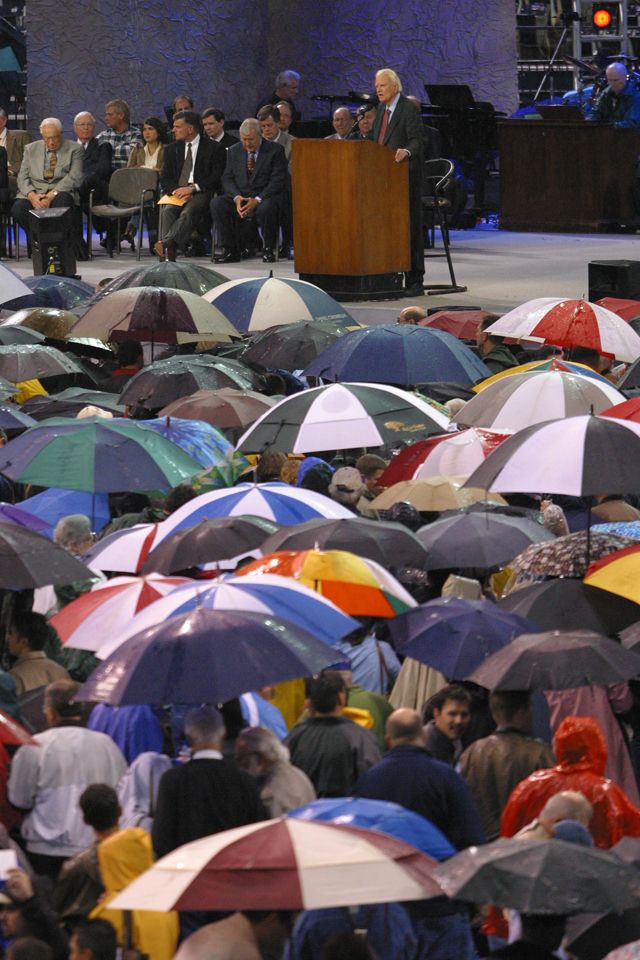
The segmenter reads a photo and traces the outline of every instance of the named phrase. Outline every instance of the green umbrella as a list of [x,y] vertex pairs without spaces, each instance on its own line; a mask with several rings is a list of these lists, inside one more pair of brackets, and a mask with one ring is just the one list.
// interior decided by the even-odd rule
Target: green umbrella
[[0,452],[0,471],[18,482],[98,493],[140,490],[167,490],[201,471],[203,467],[176,444],[146,426],[143,422],[120,418],[93,417],[80,420],[57,418],[44,420],[4,446]]

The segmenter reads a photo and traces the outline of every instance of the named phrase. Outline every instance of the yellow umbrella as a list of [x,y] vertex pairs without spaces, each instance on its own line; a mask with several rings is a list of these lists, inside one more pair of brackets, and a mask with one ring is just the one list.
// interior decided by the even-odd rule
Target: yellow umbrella
[[584,583],[607,591],[640,604],[640,544],[630,546],[609,554],[591,565],[583,579]]
[[403,481],[392,485],[374,499],[369,505],[372,510],[387,509],[394,504],[402,501],[411,503],[419,512],[437,512],[467,506],[478,501],[485,500],[503,504],[506,502],[499,494],[491,493],[479,488],[464,487],[467,478],[450,476],[437,475],[432,477]]

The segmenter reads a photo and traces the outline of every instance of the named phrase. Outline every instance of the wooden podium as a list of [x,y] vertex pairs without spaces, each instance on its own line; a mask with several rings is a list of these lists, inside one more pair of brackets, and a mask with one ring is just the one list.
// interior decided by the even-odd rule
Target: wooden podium
[[298,140],[292,143],[292,186],[295,268],[301,279],[312,282],[342,301],[396,298],[403,285],[402,271],[410,271],[410,246],[408,164],[395,163],[393,151],[370,141]]

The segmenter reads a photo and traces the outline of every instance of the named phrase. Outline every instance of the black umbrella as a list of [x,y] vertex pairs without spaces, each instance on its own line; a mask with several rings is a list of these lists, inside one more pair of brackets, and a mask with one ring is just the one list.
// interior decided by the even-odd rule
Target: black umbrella
[[13,383],[38,378],[56,377],[69,374],[81,374],[85,373],[81,365],[74,359],[52,347],[41,345],[24,345],[4,346],[0,347],[0,375]]
[[450,897],[477,903],[490,903],[532,914],[569,915],[587,912],[620,911],[637,905],[640,894],[640,877],[634,868],[622,863],[610,853],[580,845],[561,841],[501,839],[482,846],[468,848],[435,868],[434,877]]
[[640,605],[595,587],[591,587],[578,580],[566,578],[549,580],[519,589],[498,602],[499,608],[515,613],[529,620],[541,630],[563,630],[578,629],[591,630],[601,634],[614,635],[640,619]]
[[330,344],[347,332],[359,328],[357,323],[342,320],[341,322],[323,321],[307,321],[273,326],[253,334],[243,353],[244,359],[268,368],[280,368],[292,371],[304,368]]
[[417,534],[428,554],[425,569],[429,570],[453,568],[472,568],[489,569],[506,564],[530,544],[554,539],[553,535],[541,523],[521,517],[476,512],[440,519],[420,529]]
[[362,557],[376,561],[386,567],[425,566],[426,552],[414,533],[399,523],[378,521],[355,517],[351,519],[315,519],[283,528],[263,543],[261,549],[264,554],[285,550],[302,550],[316,547],[322,550],[334,549],[348,551]]
[[246,554],[259,548],[266,538],[277,531],[280,525],[274,521],[259,517],[245,515],[241,516],[223,517],[202,520],[194,526],[179,530],[170,535],[151,551],[141,570],[142,574],[156,572],[167,574],[186,569],[200,564],[217,562]]
[[0,521],[0,589],[15,590],[51,585],[64,585],[79,580],[95,578],[95,574],[78,560],[46,537],[29,529],[10,522]]
[[127,383],[120,396],[119,403],[145,407],[149,409],[160,409],[178,398],[190,395],[200,389],[218,389],[224,387],[252,389],[257,385],[257,376],[247,367],[238,361],[220,358],[185,356],[175,356],[168,359],[157,361],[143,368]]
[[98,390],[94,391],[79,387],[71,387],[51,396],[35,395],[27,399],[22,405],[23,412],[31,416],[37,421],[53,417],[64,417],[75,418],[78,412],[88,405],[92,405],[112,413],[116,416],[122,416],[124,412],[124,406],[119,404],[115,394]]
[[576,630],[572,632],[552,631],[535,634],[522,634],[488,658],[466,678],[490,690],[568,689],[581,686],[602,685],[624,681],[640,674],[640,655],[627,650],[617,642],[593,632]]
[[620,946],[640,939],[640,906],[622,912],[581,914],[571,918],[567,924],[565,938],[566,949],[579,960],[602,960],[613,950]]
[[200,296],[230,279],[209,267],[182,261],[178,262],[162,261],[130,269],[114,279],[93,296],[88,305],[93,305],[114,291],[130,287],[151,286],[185,290]]

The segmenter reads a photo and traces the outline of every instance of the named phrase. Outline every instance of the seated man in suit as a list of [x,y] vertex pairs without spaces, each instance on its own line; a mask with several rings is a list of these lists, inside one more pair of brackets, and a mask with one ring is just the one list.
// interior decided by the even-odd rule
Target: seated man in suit
[[112,152],[111,145],[105,141],[99,142],[95,136],[96,121],[92,114],[87,111],[82,111],[75,116],[73,123],[77,141],[83,150],[83,178],[80,188],[80,198],[82,202],[88,201],[90,192],[94,190],[94,202],[105,202],[107,198],[108,184],[111,175],[112,161]]
[[220,109],[215,107],[211,107],[204,110],[202,114],[202,123],[204,134],[210,139],[221,144],[226,149],[237,144],[238,139],[225,131],[224,127],[225,119],[225,113]]
[[160,259],[175,260],[177,248],[184,249],[203,218],[207,217],[212,194],[219,189],[227,151],[222,145],[201,134],[201,116],[192,110],[182,110],[175,114],[173,124],[175,142],[165,145],[160,182],[163,195],[170,195],[184,201],[183,205],[163,205],[160,220],[160,239],[153,247]]
[[223,263],[238,262],[241,258],[241,226],[254,217],[263,232],[264,252],[263,261],[267,263],[275,262],[279,217],[287,170],[285,153],[280,145],[263,139],[259,119],[247,118],[240,126],[240,143],[227,150],[227,161],[222,181],[223,193],[211,201],[211,214],[221,233],[225,254],[215,260]]
[[350,109],[344,105],[335,109],[333,113],[332,123],[335,133],[326,137],[325,140],[344,140],[348,138],[353,126],[353,118]]
[[272,105],[266,105],[258,111],[257,118],[260,122],[262,135],[265,139],[281,145],[284,150],[287,163],[287,175],[282,199],[280,223],[282,232],[282,242],[279,255],[282,259],[291,258],[293,238],[292,233],[292,217],[291,184],[290,174],[291,170],[291,151],[292,141],[297,139],[279,126],[280,114],[279,108]]
[[22,160],[24,148],[30,139],[26,130],[11,130],[7,128],[8,119],[5,110],[0,107],[0,146],[6,150],[7,156],[8,187],[11,197],[15,197],[17,190],[17,176]]
[[18,176],[18,196],[12,207],[12,215],[22,228],[30,243],[30,211],[46,209],[53,207],[69,207],[76,211],[76,225],[79,209],[75,207],[83,177],[83,151],[81,146],[63,138],[63,128],[59,119],[51,117],[43,120],[39,127],[42,139],[26,146]]

